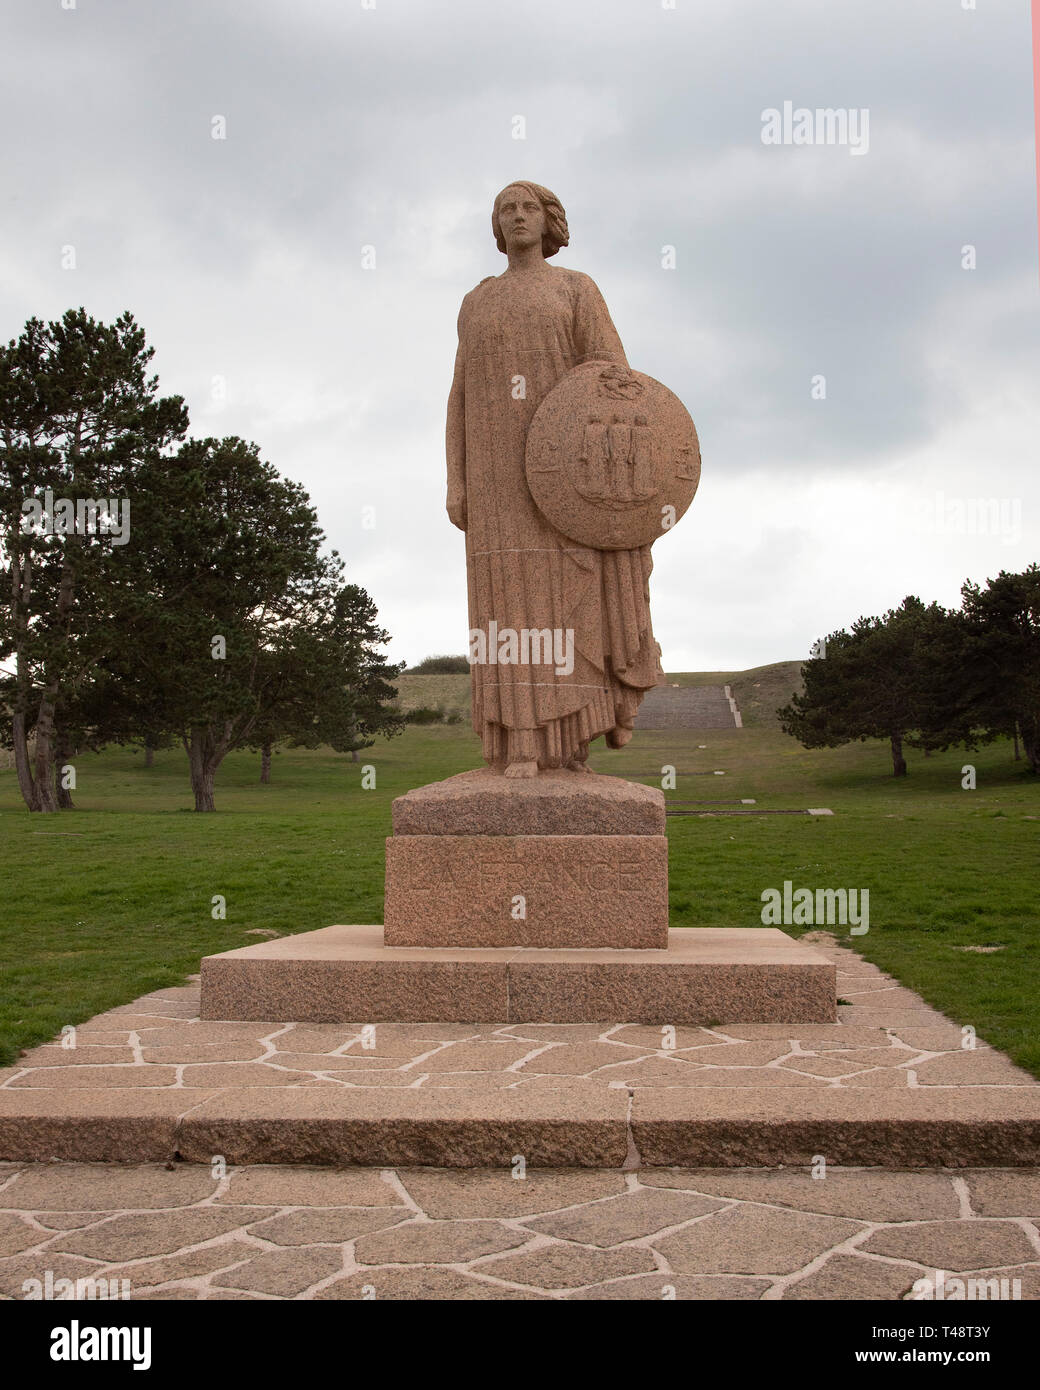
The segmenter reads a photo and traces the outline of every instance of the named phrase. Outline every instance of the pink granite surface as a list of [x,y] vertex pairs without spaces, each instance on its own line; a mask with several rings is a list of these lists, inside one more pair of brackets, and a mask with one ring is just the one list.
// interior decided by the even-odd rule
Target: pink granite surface
[[0,1074],[0,1161],[166,1161],[178,1153],[204,1165],[217,1153],[230,1163],[417,1164],[459,1169],[506,1165],[519,1153],[533,1167],[650,1170],[677,1164],[719,1167],[810,1163],[817,1154],[834,1163],[895,1168],[1040,1164],[1040,1084],[983,1041],[968,1050],[962,1029],[848,949],[816,942],[838,969],[838,991],[849,1000],[836,1022],[816,1024],[717,1023],[699,1028],[631,1024],[373,1023],[362,1015],[352,1023],[220,1022],[200,1019],[198,987],[164,990],[77,1026],[72,1050],[54,1043],[30,1051]]
[[665,797],[661,790],[609,776],[556,769],[528,779],[509,779],[487,768],[469,771],[414,789],[395,799],[391,809],[394,835],[476,835],[499,836],[532,835],[663,835],[665,831]]
[[386,841],[385,941],[388,946],[472,947],[513,945],[564,948],[593,947],[664,949],[668,939],[668,853],[665,835],[585,835],[569,834],[520,836],[396,835]]
[[647,1024],[732,1022],[833,1022],[836,1016],[835,968],[822,953],[774,928],[673,930],[666,934],[667,950],[386,947],[378,926],[335,926],[230,951],[202,961],[202,1013],[205,1018],[254,1019],[280,1015],[300,1021],[333,1022],[364,1016],[373,1021],[493,1020],[580,1023],[620,1019]]

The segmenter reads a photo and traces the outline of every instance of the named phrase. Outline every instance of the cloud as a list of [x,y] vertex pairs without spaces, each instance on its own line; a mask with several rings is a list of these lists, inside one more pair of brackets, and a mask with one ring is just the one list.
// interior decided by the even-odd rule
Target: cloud
[[[654,620],[668,667],[726,669],[803,654],[813,637],[916,592],[952,603],[962,578],[1025,564],[1038,553],[1033,453],[1037,430],[1036,209],[1027,8],[989,5],[967,12],[945,0],[802,0],[663,5],[615,0],[530,0],[520,9],[474,0],[377,0],[373,9],[339,0],[140,3],[92,0],[71,11],[16,0],[7,21],[5,111],[17,135],[0,152],[9,209],[0,237],[5,336],[78,303],[107,319],[130,307],[153,341],[163,389],[186,395],[195,434],[240,433],[313,495],[324,529],[379,605],[400,656],[463,648],[466,627],[463,540],[443,515],[443,422],[461,295],[503,265],[490,236],[490,198],[513,177],[531,177],[556,189],[567,207],[573,243],[558,259],[598,280],[635,366],[665,381],[691,408],[703,442],[703,488],[681,526],[655,549]],[[784,104],[870,109],[870,150],[762,145],[761,111]],[[1021,498],[1021,540],[929,534],[905,520],[939,491]],[[77,270],[60,269],[64,245],[76,247]],[[977,269],[961,269],[964,245],[976,247]],[[662,269],[662,246],[676,247],[676,270]],[[211,139],[213,117],[226,118],[227,139]],[[826,400],[812,399],[810,382],[826,376]],[[362,269],[362,246],[375,247],[376,269]],[[375,506],[375,529],[362,526],[362,507]]]

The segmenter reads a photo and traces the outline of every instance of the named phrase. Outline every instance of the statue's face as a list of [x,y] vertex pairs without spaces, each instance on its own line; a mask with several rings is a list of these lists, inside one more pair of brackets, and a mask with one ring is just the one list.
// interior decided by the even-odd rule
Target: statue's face
[[503,237],[508,252],[523,250],[535,244],[540,246],[544,235],[548,229],[546,216],[539,200],[527,189],[520,186],[510,186],[504,193],[499,204],[498,214]]

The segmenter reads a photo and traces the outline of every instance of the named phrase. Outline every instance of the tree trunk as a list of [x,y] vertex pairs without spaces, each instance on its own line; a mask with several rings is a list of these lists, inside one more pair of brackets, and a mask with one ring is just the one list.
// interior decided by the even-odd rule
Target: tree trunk
[[191,780],[195,803],[195,812],[215,812],[214,786],[215,770],[204,766],[197,769],[193,767]]
[[31,701],[31,681],[28,654],[28,615],[32,584],[31,557],[19,557],[15,540],[16,549],[11,561],[10,569],[12,586],[11,615],[15,634],[16,686],[12,723],[15,766],[20,790],[27,808],[31,813],[41,809],[28,748],[28,712]]
[[901,734],[893,733],[890,738],[893,766],[893,775],[899,777],[907,775],[907,766],[902,751],[903,738]]
[[270,742],[262,745],[261,756],[261,763],[260,782],[263,784],[270,784],[272,749]]
[[1031,770],[1034,774],[1040,772],[1040,719],[1028,720],[1021,725],[1021,732],[1023,749]]
[[1019,733],[1017,721],[1013,728],[1013,736],[1014,760],[1017,761],[1021,760],[1021,753],[1019,743]]
[[36,746],[33,759],[29,759],[28,711],[32,701],[31,677],[29,673],[29,597],[32,593],[32,563],[28,555],[22,559],[16,554],[11,561],[11,615],[14,619],[15,641],[15,682],[17,686],[11,723],[14,737],[14,765],[18,775],[18,786],[28,810],[58,810],[50,771],[50,745],[43,748],[43,781],[40,781],[40,735],[39,720],[36,726]]
[[34,778],[37,804],[34,809],[43,812],[57,812],[59,806],[55,790],[53,747],[54,725],[54,704],[57,691],[55,686],[49,686],[41,700],[35,730]]
[[28,750],[28,743],[26,731],[26,717],[24,711],[16,710],[12,716],[12,727],[15,767],[20,790],[28,810],[33,811],[38,809],[35,784],[33,779]]
[[144,765],[146,768],[150,768],[154,766],[154,748],[152,745],[145,743],[145,752]]
[[357,749],[352,749],[350,754],[352,763],[356,763],[359,762],[359,753]]
[[60,810],[71,810],[75,808],[71,792],[62,786],[62,767],[74,757],[76,750],[67,736],[59,731],[56,737],[55,747],[56,751],[54,772],[55,780],[55,799]]
[[[55,787],[54,762],[55,713],[60,687],[60,675],[53,670],[47,670],[36,721],[36,741],[34,774],[39,812],[56,812],[59,808]],[[56,616],[59,628],[67,634],[75,591],[75,578],[73,568],[66,552],[56,606]],[[67,544],[71,545],[74,538],[67,537]]]
[[191,783],[195,799],[195,811],[200,812],[211,812],[215,810],[214,789],[215,775],[223,755],[214,747],[206,729],[193,729],[188,748]]

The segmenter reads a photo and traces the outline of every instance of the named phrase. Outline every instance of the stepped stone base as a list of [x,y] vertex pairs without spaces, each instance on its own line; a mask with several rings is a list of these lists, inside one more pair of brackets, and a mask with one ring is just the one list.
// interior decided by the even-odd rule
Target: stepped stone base
[[524,1154],[530,1168],[645,1168],[698,1165],[718,1169],[784,1165],[808,1170],[819,1153],[836,1165],[888,1168],[991,1166],[1006,1168],[1040,1164],[1040,1088],[943,1088],[830,1090],[820,1095],[800,1089],[747,1086],[685,1094],[675,1089],[637,1091],[633,1101],[625,1088],[509,1090],[383,1089],[314,1084],[197,1090],[0,1089],[0,1161],[121,1163],[210,1163],[218,1153],[230,1164],[292,1164],[376,1167],[407,1164],[443,1168],[492,1167],[508,1170],[516,1154]]
[[[0,1161],[208,1163],[218,1153],[230,1164],[427,1165],[439,1168],[494,1167],[507,1176],[517,1153],[533,1168],[594,1167],[633,1170],[695,1163],[717,1169],[781,1164],[799,1171],[776,1182],[810,1189],[830,1192],[837,1164],[905,1169],[921,1166],[1033,1168],[1040,1163],[1040,1083],[982,1040],[966,1051],[961,1028],[859,956],[824,937],[813,946],[837,972],[837,990],[853,1002],[839,1007],[837,1024],[729,1023],[669,1031],[637,1024],[379,1022],[367,1028],[368,1008],[345,1023],[286,1022],[281,995],[266,1021],[200,1021],[198,986],[164,989],[77,1026],[78,1046],[67,1051],[58,1038],[0,1069]],[[1036,1177],[994,1174],[1024,1201],[1003,1214],[1035,1215]],[[34,1208],[82,1212],[93,1200],[79,1194],[67,1201],[36,1198]],[[769,1197],[756,1185],[747,1195],[757,1202],[804,1205],[790,1187]],[[316,1175],[300,1174],[284,1199],[308,1203]],[[808,1169],[820,1153],[829,1159],[827,1183],[812,1182]],[[906,1222],[913,1213],[885,1205],[880,1222]],[[876,1192],[878,1174],[860,1173],[861,1194]],[[1002,1262],[980,1257],[977,1243],[968,1251],[973,1267]],[[975,1203],[975,1215],[1000,1216],[1002,1208]],[[890,1252],[932,1266],[923,1253]],[[867,1219],[860,1205],[841,1214]],[[415,953],[393,952],[406,963]]]
[[660,1025],[753,1022],[833,1022],[836,1017],[835,967],[824,955],[773,928],[673,930],[665,950],[400,948],[385,945],[379,926],[335,926],[203,958],[201,1018],[228,1020],[292,1019],[297,1022],[536,1022],[559,1023],[614,1021]]

